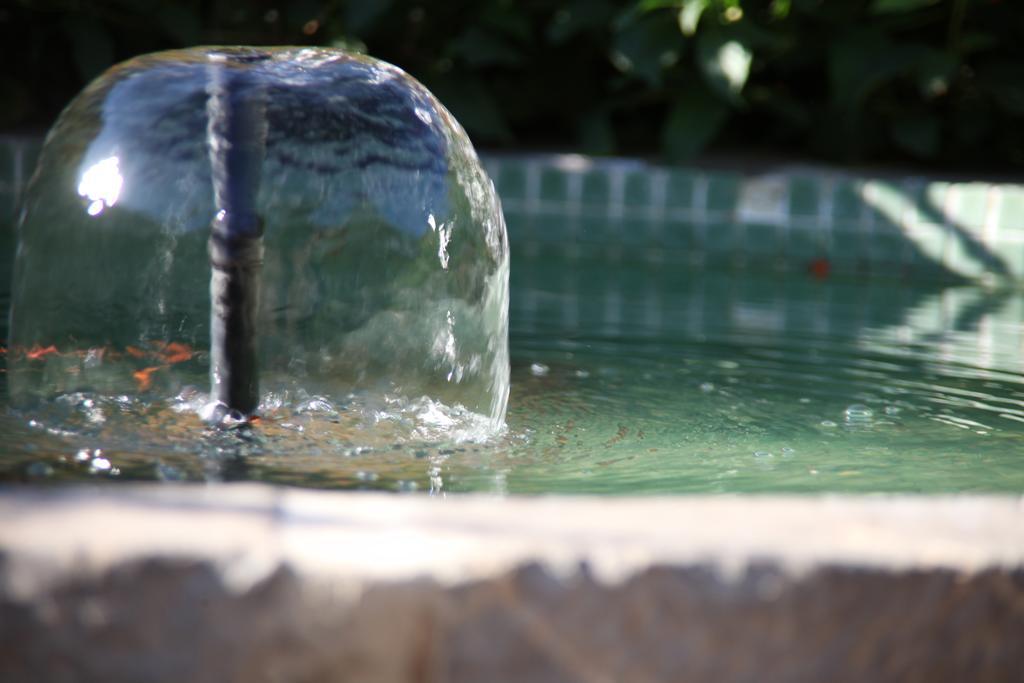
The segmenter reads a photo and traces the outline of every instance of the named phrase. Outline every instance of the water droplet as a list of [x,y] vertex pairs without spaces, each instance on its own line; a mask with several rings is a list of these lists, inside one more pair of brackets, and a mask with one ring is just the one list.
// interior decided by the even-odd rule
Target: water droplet
[[92,456],[91,452],[87,449],[79,449],[76,453],[74,457],[75,461],[80,462],[85,462],[90,460]]
[[798,399],[799,403],[803,404],[807,404],[811,403],[811,399],[806,397],[802,397]]
[[755,451],[753,455],[758,458],[769,458],[774,457],[772,452],[764,451],[758,450],[760,451]]
[[328,399],[322,396],[315,396],[301,404],[295,409],[297,413],[315,413],[331,415],[336,414],[337,411]]
[[715,391],[715,385],[710,382],[703,382],[699,387],[702,392],[709,393]]
[[267,392],[263,397],[260,402],[257,412],[262,415],[267,415],[279,411],[285,405],[287,398],[284,393],[274,392]]
[[94,457],[90,463],[90,471],[94,473],[105,472],[111,469],[111,463],[108,459],[101,457]]
[[898,414],[903,410],[899,407],[894,405],[889,405],[885,407],[884,412],[888,415],[896,415]]
[[862,422],[870,420],[873,415],[873,411],[865,405],[861,404],[852,404],[846,408],[845,413],[847,421],[857,421]]
[[590,377],[590,372],[585,370],[576,370],[574,374],[577,378],[581,379],[585,379]]
[[837,423],[833,421],[829,420],[822,420],[819,424],[823,427],[832,428],[837,426]]
[[539,377],[545,376],[549,373],[550,369],[547,365],[540,363],[533,363],[530,367],[530,371],[532,375]]
[[795,451],[792,447],[784,446],[781,450],[783,457],[789,457],[795,454]]

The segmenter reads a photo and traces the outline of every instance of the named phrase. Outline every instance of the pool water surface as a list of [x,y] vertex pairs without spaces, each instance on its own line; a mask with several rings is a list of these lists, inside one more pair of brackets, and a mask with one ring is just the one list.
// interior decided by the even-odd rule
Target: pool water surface
[[[431,400],[354,393],[323,380],[268,379],[260,421],[254,428],[227,432],[209,431],[194,414],[203,394],[187,387],[173,396],[70,394],[27,411],[0,405],[0,481],[254,480],[310,487],[433,492],[653,494],[779,492],[1015,492],[1024,489],[1024,429],[1023,292],[968,285],[911,285],[898,279],[830,278],[821,273],[705,269],[686,260],[632,258],[618,253],[574,257],[533,255],[519,267],[513,254],[511,326],[512,381],[506,430],[490,437],[476,416]],[[205,385],[203,353],[193,359],[197,388]]]

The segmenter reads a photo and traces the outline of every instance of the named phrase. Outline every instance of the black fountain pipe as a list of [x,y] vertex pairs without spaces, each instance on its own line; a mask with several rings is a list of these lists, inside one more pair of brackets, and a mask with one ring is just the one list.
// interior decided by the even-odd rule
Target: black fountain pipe
[[206,412],[206,420],[221,425],[228,414],[237,420],[252,417],[260,400],[256,345],[256,326],[263,255],[263,222],[257,211],[257,199],[266,144],[266,91],[244,66],[246,62],[258,61],[260,55],[213,55],[208,90],[207,110],[208,124],[207,137],[216,211],[209,238],[211,315],[210,343],[211,353],[211,403]]

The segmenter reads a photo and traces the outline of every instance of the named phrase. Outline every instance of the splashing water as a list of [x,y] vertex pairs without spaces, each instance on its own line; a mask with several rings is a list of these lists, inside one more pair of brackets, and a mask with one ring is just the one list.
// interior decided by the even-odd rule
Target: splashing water
[[[13,403],[29,413],[68,402],[87,426],[92,414],[102,429],[138,435],[124,420],[198,411],[206,395],[197,390],[209,365],[209,225],[216,212],[209,146],[218,144],[210,113],[224,71],[243,73],[259,87],[266,137],[257,207],[265,228],[257,343],[264,388],[258,439],[295,438],[304,416],[330,406],[341,428],[368,431],[368,442],[485,438],[501,430],[508,396],[508,244],[499,201],[462,128],[422,85],[392,65],[339,50],[314,48],[201,48],[141,57],[115,67],[87,87],[63,113],[48,138],[24,202],[13,288],[8,383]],[[196,438],[195,424],[181,438]]]

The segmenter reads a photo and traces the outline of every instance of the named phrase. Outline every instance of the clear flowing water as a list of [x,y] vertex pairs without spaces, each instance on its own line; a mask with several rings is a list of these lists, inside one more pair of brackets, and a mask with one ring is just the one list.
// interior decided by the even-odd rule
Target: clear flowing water
[[[214,419],[229,407],[248,414],[257,397],[256,375],[285,407],[323,376],[345,377],[350,386],[413,400],[424,393],[488,416],[497,430],[504,418],[508,386],[508,242],[499,200],[464,131],[436,98],[400,68],[336,48],[194,48],[141,56],[107,70],[70,103],[48,134],[37,165],[22,198],[12,284],[7,385],[14,404],[90,389],[110,394],[177,395],[189,385],[219,384],[210,414]],[[250,328],[260,330],[258,354],[249,343]],[[218,329],[224,345],[206,357]],[[341,408],[363,399],[332,396]],[[190,390],[176,406],[196,398]]]
[[[918,288],[893,280],[817,280],[800,273],[707,272],[684,262],[550,257],[537,253],[513,256],[511,324],[512,384],[505,433],[488,438],[474,415],[425,398],[412,400],[347,392],[312,378],[269,378],[260,421],[254,428],[224,432],[205,428],[192,410],[202,394],[191,389],[157,400],[149,394],[63,395],[30,414],[4,406],[0,418],[0,478],[7,481],[112,480],[256,480],[313,487],[454,492],[628,494],[706,492],[939,492],[1024,490],[1024,292],[967,286]],[[197,351],[186,360],[203,387],[204,353]]]

